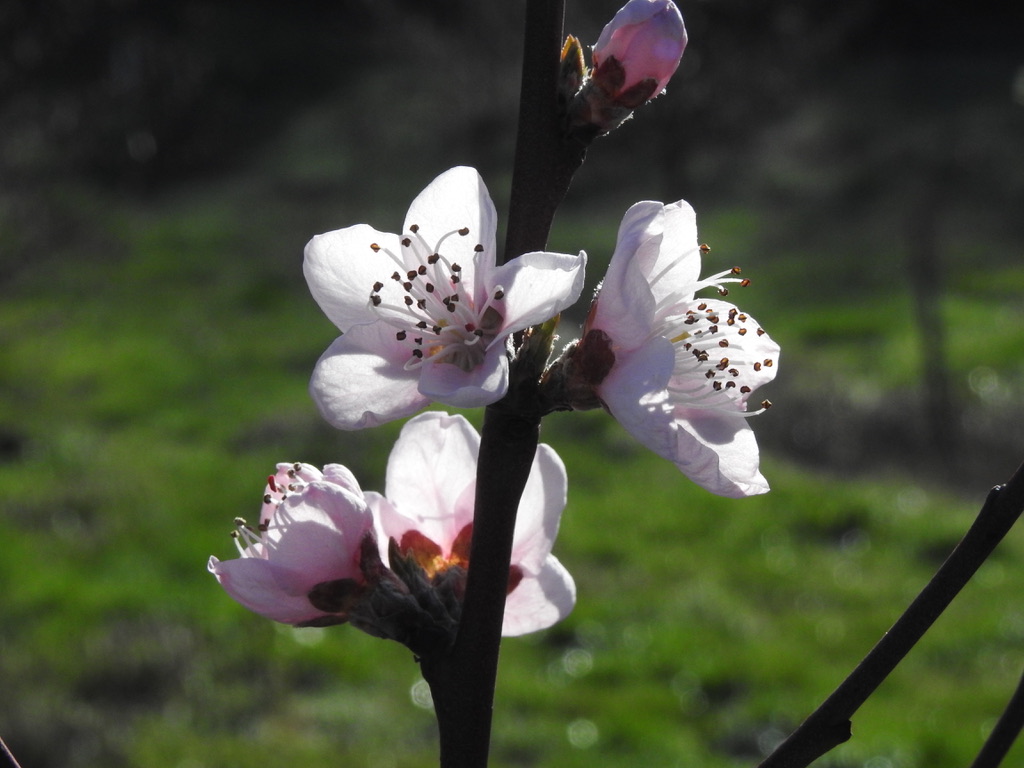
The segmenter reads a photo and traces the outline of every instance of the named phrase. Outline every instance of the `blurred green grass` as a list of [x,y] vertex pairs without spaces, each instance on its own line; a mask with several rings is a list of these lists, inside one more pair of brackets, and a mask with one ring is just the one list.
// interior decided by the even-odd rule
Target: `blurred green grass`
[[[231,519],[255,510],[266,474],[278,460],[346,463],[369,488],[381,489],[387,451],[400,425],[356,434],[337,434],[319,422],[304,387],[312,364],[336,333],[307,294],[299,268],[302,243],[315,231],[352,222],[277,172],[265,182],[259,170],[149,201],[131,201],[73,187],[62,189],[75,234],[9,278],[0,311],[0,488],[0,589],[0,731],[25,766],[108,766],[423,765],[436,761],[434,727],[415,664],[405,650],[345,628],[296,630],[272,625],[232,603],[204,570],[208,555],[231,556]],[[578,581],[579,605],[569,620],[546,633],[504,642],[494,741],[495,766],[659,765],[722,768],[751,765],[836,685],[910,601],[973,518],[985,491],[935,486],[892,470],[871,478],[810,469],[770,451],[763,462],[773,493],[741,502],[711,497],[634,443],[607,417],[596,413],[553,416],[543,433],[569,466],[570,500],[556,550]],[[949,767],[967,765],[1017,682],[1024,629],[1020,536],[1015,531],[931,633],[854,720],[855,738],[822,764],[879,768]],[[879,277],[880,254],[868,255],[854,268],[837,253],[832,280],[862,292],[837,301],[838,288],[807,268],[816,256],[798,248],[772,256],[758,251],[766,223],[756,212],[740,207],[700,213],[715,258],[742,263],[755,285],[737,297],[784,344],[783,375],[804,382],[837,381],[886,393],[913,386],[918,379],[915,334],[903,283]],[[951,373],[964,388],[979,365],[1012,384],[1022,379],[1020,314],[1021,266],[998,264],[997,281],[972,262],[943,306],[950,323]],[[620,214],[569,211],[559,222],[551,247],[591,253],[590,283],[603,272]],[[416,185],[371,202],[380,229],[395,228]],[[788,418],[784,403],[756,421],[769,434]],[[966,318],[995,318],[982,335]]]

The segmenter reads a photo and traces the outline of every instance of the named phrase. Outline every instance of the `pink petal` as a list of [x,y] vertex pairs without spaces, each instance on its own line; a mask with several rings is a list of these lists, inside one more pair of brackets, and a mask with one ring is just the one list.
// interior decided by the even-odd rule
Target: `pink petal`
[[363,533],[372,527],[372,519],[362,499],[340,487],[329,483],[318,482],[310,485],[301,492],[287,497],[269,524],[266,534],[269,561],[286,570],[301,574],[306,590],[321,581],[359,577],[359,571],[355,557]]
[[[443,547],[450,543],[465,524],[472,520],[472,489],[475,485],[475,470],[480,437],[464,417],[438,412],[426,412],[409,421],[403,428],[389,457],[386,476],[386,496],[403,516],[418,521],[417,529]],[[467,506],[467,488],[470,493]]]
[[310,393],[320,412],[327,421],[339,429],[352,430],[375,426],[414,413],[427,405],[430,400],[418,392],[419,376],[416,370],[408,371],[403,368],[407,352],[394,341],[393,329],[381,323],[357,326],[336,340],[317,362],[310,384]]
[[323,467],[322,478],[345,489],[360,497],[363,495],[359,482],[352,472],[346,466],[339,464],[328,464]]
[[576,599],[576,588],[571,575],[554,556],[549,556],[537,574],[527,574],[507,597],[501,633],[505,636],[515,636],[541,630],[551,626],[568,615],[574,606]]
[[211,556],[207,567],[231,597],[245,607],[270,619],[287,624],[295,624],[311,620],[324,614],[311,605],[306,596],[311,586],[301,575],[283,568],[269,560],[246,558],[221,561]]

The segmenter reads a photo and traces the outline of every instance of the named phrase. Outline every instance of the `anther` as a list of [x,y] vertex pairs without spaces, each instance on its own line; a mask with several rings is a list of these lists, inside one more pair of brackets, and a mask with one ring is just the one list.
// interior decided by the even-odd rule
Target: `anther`
[[468,235],[470,231],[468,227],[464,227],[460,229],[459,228],[458,233],[460,236],[464,236]]
[[269,494],[265,494],[263,498],[264,504],[269,504],[271,503],[273,499],[272,495],[268,493]]
[[414,234],[416,234],[419,230],[419,225],[415,224],[411,224],[409,228],[410,232]]
[[474,252],[479,253],[483,252],[485,247],[481,244],[476,244],[474,248]]
[[372,243],[371,242],[370,247],[375,253],[380,251],[381,247],[376,243]]
[[755,362],[752,367],[756,371],[760,371],[762,368],[762,364],[759,362]]
[[719,346],[724,348],[729,346],[729,341],[726,339],[722,339],[724,340],[719,341]]
[[750,280],[745,278],[745,279],[741,280],[739,284],[742,287],[748,287],[750,283]]
[[730,270],[732,275],[736,275],[740,274],[742,271],[740,267],[739,266],[735,266]]
[[505,295],[503,290],[499,289],[495,291],[493,298],[497,300],[503,299],[504,295]]
[[379,292],[384,286],[383,282],[378,281],[374,283],[373,287],[373,291],[375,292]]
[[411,243],[412,242],[410,238],[406,237],[401,240],[401,244],[405,247],[410,247]]
[[710,252],[710,248],[706,243],[702,243],[699,247],[700,252],[705,255]]
[[767,409],[771,407],[772,407],[772,402],[766,399],[761,402],[761,404],[762,408]]
[[374,306],[380,306],[383,300],[377,295],[371,295],[371,301]]
[[406,331],[402,330],[396,333],[396,340],[400,341],[404,341],[407,337],[407,335]]

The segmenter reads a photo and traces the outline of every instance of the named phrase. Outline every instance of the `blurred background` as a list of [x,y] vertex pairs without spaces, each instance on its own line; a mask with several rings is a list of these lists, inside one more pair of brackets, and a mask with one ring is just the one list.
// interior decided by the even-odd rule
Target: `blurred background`
[[[346,628],[290,630],[250,614],[227,598],[204,568],[208,555],[231,556],[231,519],[255,513],[266,476],[278,460],[347,463],[368,488],[382,490],[384,461],[400,425],[343,435],[321,423],[305,391],[310,369],[336,333],[309,296],[301,275],[301,249],[311,235],[362,221],[394,232],[409,202],[436,175],[457,163],[479,167],[503,214],[513,154],[523,3],[402,0],[309,1],[6,0],[0,4],[0,686],[0,733],[25,767],[361,765],[389,768],[435,764],[437,750],[428,693],[408,652]],[[701,491],[599,413],[553,415],[543,433],[569,466],[570,498],[556,552],[576,578],[580,603],[570,619],[550,631],[504,643],[493,756],[494,766],[752,766],[838,683],[913,598],[974,517],[989,487],[1007,478],[1024,457],[1024,17],[1020,6],[895,0],[682,0],[690,44],[667,93],[592,148],[553,229],[551,249],[590,254],[589,286],[602,276],[622,213],[637,199],[690,200],[709,246],[706,273],[739,264],[753,284],[731,296],[783,345],[778,380],[763,392],[776,406],[755,421],[772,493],[744,501],[720,500]],[[843,768],[949,768],[969,764],[1024,669],[1023,539],[1014,531],[953,607],[854,720],[854,739],[822,763]],[[565,30],[592,44],[620,0],[569,1]],[[565,340],[586,309],[567,314]]]

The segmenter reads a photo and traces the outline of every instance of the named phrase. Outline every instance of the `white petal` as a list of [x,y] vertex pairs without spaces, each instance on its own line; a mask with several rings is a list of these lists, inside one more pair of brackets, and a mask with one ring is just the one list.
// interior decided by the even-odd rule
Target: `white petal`
[[625,359],[622,366],[616,366],[600,388],[600,395],[612,414],[634,438],[659,455],[671,461],[694,482],[715,494],[735,497],[765,493],[769,488],[758,470],[758,451],[754,435],[745,418],[738,414],[698,409],[687,410],[672,402],[659,380],[664,381],[666,352],[671,353],[671,346],[666,340],[658,338]]
[[397,235],[380,232],[365,224],[360,224],[316,236],[307,245],[304,252],[303,270],[310,292],[329,319],[344,333],[353,326],[375,321],[377,317],[369,300],[375,282],[385,280],[395,269],[384,252],[375,252],[370,246],[374,243],[395,253],[400,251],[399,239]]
[[430,400],[418,392],[418,371],[405,371],[403,367],[407,352],[395,342],[393,329],[379,323],[354,327],[330,346],[317,363],[310,382],[310,392],[320,412],[327,421],[339,429],[352,430],[375,426],[414,413],[427,405]]
[[691,297],[699,280],[701,268],[701,255],[698,245],[696,215],[692,207],[685,201],[679,201],[664,207],[660,222],[662,237],[659,246],[654,253],[648,254],[640,266],[646,277],[650,280],[652,293],[659,303],[670,296]]
[[[475,486],[475,472],[480,437],[464,417],[438,412],[427,412],[410,420],[403,428],[389,457],[386,474],[386,496],[402,515],[417,522],[416,529],[443,547],[451,543],[463,526],[472,520],[472,490]],[[389,531],[387,535],[396,536],[395,531]],[[467,506],[466,495],[468,489],[470,493]]]
[[554,556],[549,556],[537,575],[526,574],[522,580],[507,597],[501,633],[505,636],[515,636],[541,630],[549,627],[569,614],[574,606],[576,599],[576,588],[571,575]]
[[603,329],[612,338],[614,345],[629,350],[640,346],[650,334],[654,315],[655,302],[644,272],[634,264],[639,249],[657,249],[660,243],[660,221],[663,215],[663,206],[659,203],[647,201],[634,204],[626,213],[620,225],[616,247],[599,291],[595,313],[588,327]]
[[455,364],[427,359],[419,370],[419,392],[424,398],[459,408],[480,407],[495,402],[503,397],[507,391],[509,366],[504,345],[492,347],[487,351],[481,364],[466,372]]
[[[505,335],[544,322],[576,302],[583,288],[586,262],[586,254],[582,252],[577,256],[545,252],[532,252],[523,255],[494,270],[493,274],[488,277],[488,284],[492,289],[500,285],[504,290],[504,316],[502,326]],[[502,343],[500,338],[493,343]]]
[[770,488],[759,470],[759,452],[754,433],[746,418],[716,413],[696,412],[689,414],[679,414],[675,422],[676,447],[674,461],[679,469],[697,484],[715,494],[728,497],[742,497],[766,493]]
[[[465,237],[455,235],[447,240],[441,250],[449,260],[458,262],[462,268],[462,278],[465,285],[475,286],[477,265],[486,269],[494,264],[497,221],[495,208],[483,180],[475,169],[467,167],[455,167],[439,175],[418,195],[409,208],[403,231],[409,233],[411,225],[417,225],[422,236],[432,245],[447,233],[468,227],[470,231]],[[472,250],[476,244],[484,245],[484,251],[477,257]]]
[[561,460],[550,446],[541,443],[537,450],[526,486],[518,508],[512,551],[512,563],[518,565],[528,572],[536,572],[550,553],[558,531],[561,516],[567,501],[567,473]]
[[613,416],[637,439],[648,448],[669,459],[672,442],[663,427],[671,421],[671,408],[665,395],[665,387],[671,376],[675,360],[675,353],[672,344],[662,337],[655,337],[637,350],[619,355],[611,372],[598,388],[599,396]]

